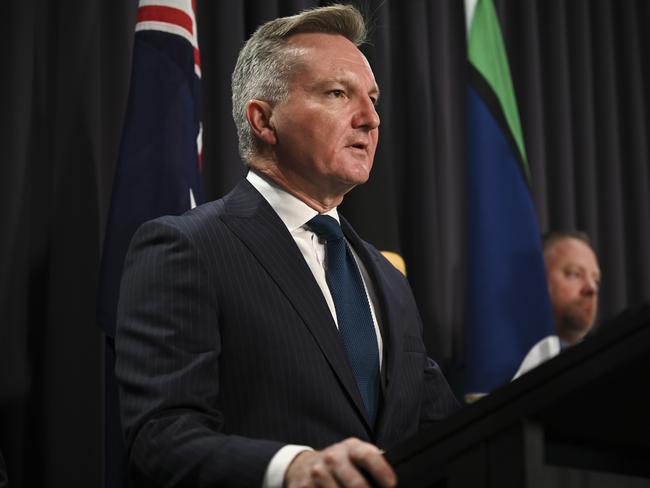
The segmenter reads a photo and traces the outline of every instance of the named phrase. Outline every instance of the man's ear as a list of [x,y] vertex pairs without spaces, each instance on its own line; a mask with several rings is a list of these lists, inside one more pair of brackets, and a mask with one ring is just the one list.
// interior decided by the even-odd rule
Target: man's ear
[[277,142],[277,138],[276,133],[271,121],[272,109],[271,105],[268,102],[260,100],[252,99],[247,102],[246,107],[246,117],[253,133],[262,141],[266,144],[271,145],[275,145]]

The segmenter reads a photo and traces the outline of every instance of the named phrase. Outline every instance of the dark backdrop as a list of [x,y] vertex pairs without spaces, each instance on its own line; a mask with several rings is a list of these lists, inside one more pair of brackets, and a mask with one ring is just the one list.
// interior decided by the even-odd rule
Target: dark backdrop
[[[94,319],[95,291],[101,247],[128,90],[136,2],[104,0],[23,0],[5,5],[0,20],[0,122],[0,313],[0,449],[5,457],[11,486],[101,486],[103,478],[103,341]],[[650,298],[650,182],[648,144],[650,63],[649,2],[642,0],[496,0],[506,41],[532,173],[532,190],[541,229],[580,228],[592,235],[605,278],[601,298],[601,318]],[[464,218],[465,19],[461,0],[357,1],[373,22],[372,42],[365,49],[382,90],[380,144],[371,181],[348,196],[343,211],[362,235],[382,249],[401,252],[425,322],[425,337],[430,354],[445,365],[461,357]],[[242,42],[260,22],[318,4],[310,0],[198,1],[198,19],[204,78],[204,179],[207,198],[215,198],[228,190],[242,174],[230,112],[229,77]]]

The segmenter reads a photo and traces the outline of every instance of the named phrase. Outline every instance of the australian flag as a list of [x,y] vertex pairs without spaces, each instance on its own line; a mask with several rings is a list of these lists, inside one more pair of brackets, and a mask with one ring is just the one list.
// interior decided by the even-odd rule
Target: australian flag
[[200,66],[194,0],[140,0],[135,31],[133,62],[129,97],[105,237],[98,289],[97,320],[106,335],[106,475],[105,486],[109,488],[128,487],[126,471],[126,451],[121,433],[117,387],[114,374],[114,346],[116,311],[124,259],[131,239],[137,228],[144,222],[163,215],[180,214],[202,202],[201,178]]
[[202,197],[200,174],[201,168],[200,77],[200,65],[193,0],[141,0],[138,8],[130,92],[117,168],[114,179],[111,206],[108,221],[102,259],[98,301],[98,323],[109,337],[115,336],[115,320],[120,281],[124,258],[134,232],[143,222],[163,215],[180,214],[201,203]]

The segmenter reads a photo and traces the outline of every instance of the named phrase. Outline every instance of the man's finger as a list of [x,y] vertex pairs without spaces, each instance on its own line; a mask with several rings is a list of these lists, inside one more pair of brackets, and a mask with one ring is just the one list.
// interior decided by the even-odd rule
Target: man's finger
[[349,446],[349,458],[355,465],[364,470],[367,474],[371,476],[373,480],[381,486],[387,488],[396,486],[397,480],[396,474],[384,457],[381,451],[376,446],[359,441]]
[[309,477],[314,485],[319,488],[336,488],[339,486],[331,470],[330,466],[328,466],[326,462],[319,460],[310,467]]
[[333,474],[340,486],[359,488],[371,488],[366,479],[360,471],[360,467],[354,464],[349,456],[349,452],[346,448],[341,447],[341,453],[343,454],[340,458],[332,459],[327,456],[325,458],[327,463],[331,469]]

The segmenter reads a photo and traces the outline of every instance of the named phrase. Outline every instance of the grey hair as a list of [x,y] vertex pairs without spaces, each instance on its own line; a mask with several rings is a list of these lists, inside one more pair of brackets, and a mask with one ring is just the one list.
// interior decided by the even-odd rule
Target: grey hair
[[254,99],[264,100],[270,103],[280,103],[288,97],[291,77],[301,66],[302,49],[289,45],[289,36],[301,33],[321,33],[341,35],[358,46],[365,42],[367,33],[366,23],[362,15],[355,7],[348,5],[332,5],[303,11],[296,15],[275,19],[260,26],[248,40],[240,51],[232,77],[232,111],[238,135],[240,156],[246,164],[250,165],[253,156],[259,152],[259,142],[249,126],[246,116],[246,105],[249,100]]

